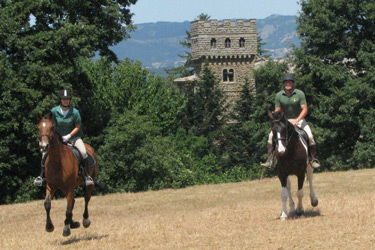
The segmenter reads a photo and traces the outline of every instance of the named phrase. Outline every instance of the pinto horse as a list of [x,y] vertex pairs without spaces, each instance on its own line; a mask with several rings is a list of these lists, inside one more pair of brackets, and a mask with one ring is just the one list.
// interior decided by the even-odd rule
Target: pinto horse
[[[283,111],[273,112],[268,111],[268,115],[272,120],[272,125],[273,139],[276,149],[276,155],[278,172],[278,176],[282,186],[282,191],[281,196],[283,207],[280,219],[285,220],[288,216],[286,203],[289,196],[290,214],[295,213],[298,215],[304,214],[304,210],[302,202],[303,196],[303,186],[305,177],[305,173],[307,173],[307,178],[309,182],[310,190],[311,205],[315,208],[318,204],[318,200],[313,189],[313,170],[308,161],[308,147],[306,142],[304,142],[294,126],[288,121],[284,115]],[[297,193],[298,201],[297,210],[295,210],[295,205],[291,193],[291,185],[288,176],[293,174],[297,176],[298,180],[298,189]]]
[[[79,221],[73,221],[73,210],[75,202],[74,195],[75,188],[85,183],[84,180],[79,175],[79,165],[73,153],[67,145],[63,144],[56,129],[56,125],[54,121],[53,115],[51,112],[41,118],[38,126],[40,135],[40,139],[39,143],[41,151],[45,154],[48,150],[48,155],[45,164],[46,190],[46,195],[44,204],[47,216],[46,227],[46,232],[51,232],[55,229],[50,217],[51,201],[56,190],[58,189],[62,191],[66,197],[67,201],[66,218],[64,222],[63,236],[68,236],[71,234],[70,229],[81,227]],[[83,215],[83,224],[85,228],[89,227],[91,223],[89,219],[88,206],[94,186],[95,185],[86,186],[85,199],[85,209]],[[92,147],[87,144],[85,144],[88,153],[92,155],[96,162],[96,165],[90,169],[90,174],[94,181],[96,180],[99,168],[95,153]]]

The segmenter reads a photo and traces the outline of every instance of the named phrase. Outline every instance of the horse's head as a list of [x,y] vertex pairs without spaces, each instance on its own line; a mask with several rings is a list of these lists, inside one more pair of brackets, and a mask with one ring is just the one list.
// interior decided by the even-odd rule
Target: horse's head
[[39,132],[39,144],[41,152],[45,153],[50,145],[55,133],[55,126],[52,112],[50,112],[39,119],[41,120],[40,121],[38,126]]
[[286,150],[290,136],[288,132],[288,121],[284,115],[283,111],[281,110],[282,111],[274,112],[268,111],[268,114],[272,121],[272,125],[273,139],[276,143],[276,149],[279,154],[282,155],[286,152]]

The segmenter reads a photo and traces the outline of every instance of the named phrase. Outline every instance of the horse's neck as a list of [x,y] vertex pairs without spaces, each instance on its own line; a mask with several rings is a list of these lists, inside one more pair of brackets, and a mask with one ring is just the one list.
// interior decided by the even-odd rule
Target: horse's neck
[[288,120],[287,127],[288,135],[291,136],[293,136],[295,133],[296,132],[294,127]]
[[60,144],[61,143],[60,136],[55,130],[54,135],[51,142],[53,145]]

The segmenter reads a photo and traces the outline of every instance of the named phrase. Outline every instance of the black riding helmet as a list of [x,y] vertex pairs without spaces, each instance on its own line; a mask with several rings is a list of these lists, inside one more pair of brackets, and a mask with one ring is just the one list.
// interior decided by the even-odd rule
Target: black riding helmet
[[288,81],[289,80],[295,82],[295,78],[293,74],[285,74],[282,79],[283,84],[285,82],[283,81]]
[[67,98],[71,99],[72,98],[72,94],[70,90],[64,89],[59,92],[59,96],[60,100],[62,98]]

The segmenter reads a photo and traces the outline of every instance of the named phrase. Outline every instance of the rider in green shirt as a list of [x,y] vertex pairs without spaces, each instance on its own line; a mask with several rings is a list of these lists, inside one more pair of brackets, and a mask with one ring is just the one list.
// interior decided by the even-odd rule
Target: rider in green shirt
[[[284,89],[276,94],[275,103],[275,112],[283,110],[286,117],[294,126],[297,126],[305,130],[309,138],[309,145],[310,163],[313,168],[316,168],[320,166],[319,162],[316,158],[316,143],[312,134],[310,127],[304,119],[308,112],[308,108],[306,100],[305,95],[302,91],[297,89],[294,87],[295,79],[293,74],[286,74],[283,78]],[[267,145],[268,153],[268,158],[266,162],[260,165],[267,168],[272,168],[274,161],[274,148],[272,142],[273,135],[272,130],[269,136]]]
[[[53,108],[51,111],[53,113],[55,122],[57,125],[57,130],[60,135],[62,135],[62,139],[65,143],[69,143],[75,146],[79,150],[81,155],[83,159],[83,171],[85,178],[85,182],[86,186],[94,184],[93,180],[89,174],[89,170],[88,155],[84,144],[81,138],[83,135],[81,128],[81,117],[79,111],[70,105],[70,103],[72,96],[70,90],[62,89],[59,94],[60,101],[60,105]],[[44,160],[45,154],[42,154],[42,171],[41,175],[37,177],[34,181],[34,185],[41,186],[43,182],[44,164]]]

